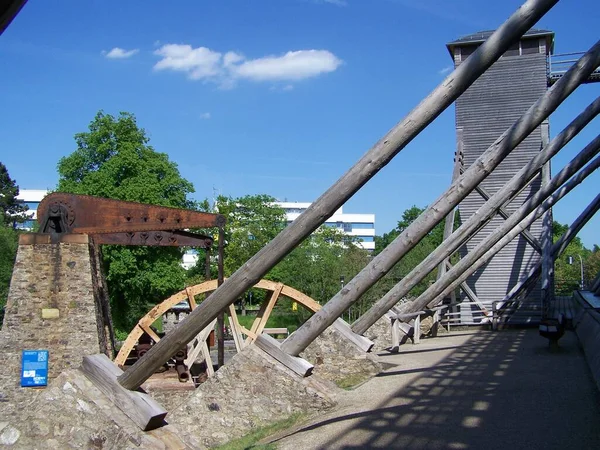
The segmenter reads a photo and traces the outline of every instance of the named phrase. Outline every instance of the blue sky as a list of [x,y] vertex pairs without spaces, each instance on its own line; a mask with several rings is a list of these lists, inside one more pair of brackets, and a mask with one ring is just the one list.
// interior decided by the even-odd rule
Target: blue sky
[[[83,131],[99,109],[115,115],[121,110],[134,113],[151,138],[151,144],[178,164],[182,175],[194,183],[197,199],[211,198],[215,192],[226,195],[267,194],[286,201],[313,201],[338,179],[367,150],[441,82],[452,64],[444,43],[475,31],[496,28],[523,2],[516,0],[496,2],[468,0],[180,0],[176,2],[85,0],[30,0],[0,39],[0,83],[4,86],[0,111],[0,158],[21,188],[40,189],[56,187],[58,160],[75,149],[73,134]],[[455,142],[453,107],[449,109],[345,205],[345,212],[375,213],[377,235],[393,229],[404,210],[414,205],[424,206],[436,199],[450,183]],[[556,53],[587,50],[598,38],[597,27],[600,5],[596,0],[562,0],[536,27],[556,31]],[[555,220],[569,224],[597,194],[600,178],[596,173],[555,208]],[[581,87],[551,118],[551,134],[556,134],[600,93],[600,83]],[[597,119],[553,161],[553,174],[594,137],[600,123]],[[580,234],[587,247],[599,243],[600,218],[595,218]]]

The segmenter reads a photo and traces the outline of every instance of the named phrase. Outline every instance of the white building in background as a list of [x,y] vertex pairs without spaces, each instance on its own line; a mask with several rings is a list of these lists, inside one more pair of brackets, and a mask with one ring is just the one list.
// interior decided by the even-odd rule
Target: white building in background
[[[375,214],[366,214],[344,213],[341,206],[331,217],[326,220],[325,226],[337,228],[342,231],[347,235],[360,239],[360,244],[362,248],[371,251],[375,249]],[[312,204],[311,203],[291,202],[275,202],[276,205],[280,207],[285,211],[288,223],[293,221]]]
[[17,199],[23,203],[28,206],[28,210],[25,214],[28,216],[28,220],[19,225],[19,228],[30,230],[33,228],[34,224],[37,219],[37,209],[41,200],[50,192],[47,190],[38,190],[20,189]]

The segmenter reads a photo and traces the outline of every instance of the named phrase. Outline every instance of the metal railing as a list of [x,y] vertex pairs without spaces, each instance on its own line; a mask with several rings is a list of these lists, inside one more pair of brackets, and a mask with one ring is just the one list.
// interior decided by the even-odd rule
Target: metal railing
[[[562,77],[578,60],[582,56],[584,55],[584,52],[572,52],[570,53],[564,53],[551,55],[548,57],[547,68],[547,75],[549,84],[552,84]],[[600,81],[600,65],[589,77],[590,81]]]

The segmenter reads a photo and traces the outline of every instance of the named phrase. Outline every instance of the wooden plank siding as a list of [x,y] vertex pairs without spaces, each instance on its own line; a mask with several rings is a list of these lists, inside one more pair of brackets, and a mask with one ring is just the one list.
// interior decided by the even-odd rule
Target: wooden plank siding
[[[462,141],[458,143],[463,152],[464,168],[468,167],[547,90],[546,47],[544,38],[535,38],[540,42],[540,53],[504,56],[482,75],[456,102],[456,119],[457,135]],[[483,305],[491,310],[492,302],[502,299],[506,294],[530,268],[541,260],[541,255],[520,235],[466,281]],[[514,150],[481,184],[491,195],[496,192],[541,149],[545,139],[540,126]],[[463,257],[505,221],[500,216],[496,216],[461,249]],[[504,208],[510,215],[532,195],[540,189],[542,177],[538,177]],[[459,206],[459,213],[462,221],[474,214],[485,200],[474,190]],[[477,323],[481,316],[468,308],[462,308],[461,320],[464,324]],[[542,237],[542,220],[537,220],[528,230],[539,241]],[[542,300],[539,282],[526,301],[537,304]],[[454,48],[455,65],[460,65],[460,48]],[[468,300],[463,292],[460,300]]]

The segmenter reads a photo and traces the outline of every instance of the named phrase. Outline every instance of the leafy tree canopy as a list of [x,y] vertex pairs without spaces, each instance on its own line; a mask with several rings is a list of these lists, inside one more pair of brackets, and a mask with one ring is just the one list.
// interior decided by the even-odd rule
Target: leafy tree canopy
[[[58,164],[59,181],[57,191],[81,194],[181,208],[195,208],[195,203],[186,197],[194,191],[192,184],[181,176],[175,163],[171,162],[166,154],[157,152],[149,145],[149,140],[144,129],[139,127],[133,114],[121,112],[117,118],[99,111],[89,126],[89,130],[75,135],[76,149],[72,154],[61,159]],[[103,246],[104,268],[109,289],[114,322],[118,330],[128,332],[135,323],[152,305],[184,287],[185,272],[181,265],[182,249],[173,248]]]
[[17,198],[19,194],[19,188],[15,181],[12,180],[5,165],[0,161],[0,226],[11,226],[15,228],[17,224],[25,221],[27,217],[23,214],[28,209],[26,205],[22,204]]
[[275,198],[267,195],[249,195],[237,198],[220,196],[216,199],[215,208],[218,213],[225,215],[227,219],[225,234],[226,245],[224,267],[226,276],[230,275],[240,267],[278,234],[286,226],[286,218],[284,210],[275,204]]
[[[574,237],[565,250],[555,261],[555,290],[557,295],[570,295],[573,290],[579,288],[581,284],[581,271],[583,267],[583,281],[584,287],[587,287],[594,278],[600,272],[600,254],[598,246],[595,244],[592,250],[585,247],[578,236]],[[553,241],[556,242],[568,229],[570,226],[553,221]]]

